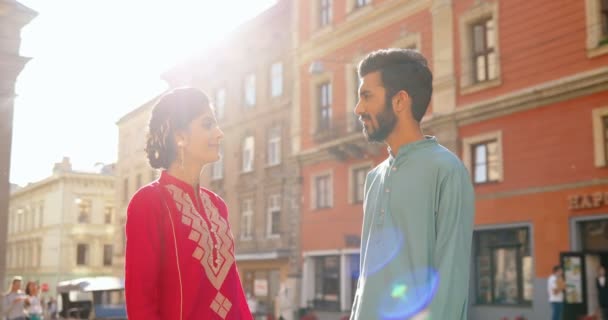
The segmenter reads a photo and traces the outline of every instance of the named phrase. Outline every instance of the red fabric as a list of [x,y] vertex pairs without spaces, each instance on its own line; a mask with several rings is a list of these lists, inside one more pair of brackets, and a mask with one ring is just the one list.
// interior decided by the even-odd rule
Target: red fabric
[[234,243],[228,222],[227,208],[221,197],[201,187],[197,196],[190,185],[163,172],[160,179],[140,189],[132,198],[127,211],[126,235],[125,288],[127,311],[129,320],[191,320],[237,319],[242,320],[253,319],[249,310],[236,267],[234,252]]

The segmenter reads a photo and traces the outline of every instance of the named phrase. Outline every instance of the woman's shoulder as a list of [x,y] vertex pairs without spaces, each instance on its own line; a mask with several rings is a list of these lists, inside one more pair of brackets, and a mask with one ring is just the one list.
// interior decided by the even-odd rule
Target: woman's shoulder
[[151,183],[142,187],[136,191],[134,195],[130,199],[127,211],[129,212],[143,207],[149,207],[153,204],[158,202],[160,195],[161,195],[160,190],[161,187],[157,180]]

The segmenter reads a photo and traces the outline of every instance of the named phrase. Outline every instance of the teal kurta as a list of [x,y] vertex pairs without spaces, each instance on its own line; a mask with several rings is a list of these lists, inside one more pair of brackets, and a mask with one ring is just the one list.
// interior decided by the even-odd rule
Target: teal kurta
[[350,320],[397,319],[402,320],[411,318],[422,311],[428,312],[431,320],[467,320],[470,259],[474,210],[474,192],[468,172],[456,156],[438,143],[434,137],[427,137],[423,140],[402,146],[396,157],[392,155],[368,173],[365,185],[364,218],[361,243],[360,275]]

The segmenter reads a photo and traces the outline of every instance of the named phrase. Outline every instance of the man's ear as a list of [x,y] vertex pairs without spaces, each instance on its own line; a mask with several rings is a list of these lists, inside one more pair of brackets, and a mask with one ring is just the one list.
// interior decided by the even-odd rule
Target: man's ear
[[393,96],[392,101],[394,111],[397,113],[404,112],[402,111],[407,110],[411,109],[411,99],[408,93],[404,90],[400,90]]

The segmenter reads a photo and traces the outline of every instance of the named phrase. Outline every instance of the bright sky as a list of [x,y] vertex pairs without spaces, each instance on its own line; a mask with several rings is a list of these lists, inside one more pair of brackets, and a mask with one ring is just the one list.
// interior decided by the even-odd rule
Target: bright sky
[[241,23],[253,17],[273,4],[276,0],[155,0],[18,0],[40,14],[22,30],[21,54],[33,58],[26,66],[17,81],[10,181],[22,185],[46,178],[51,174],[53,163],[61,161],[63,156],[69,156],[75,170],[94,170],[95,162],[111,163],[116,161],[118,140],[116,122],[120,117],[161,92],[166,86],[159,75],[176,63],[220,40]]

